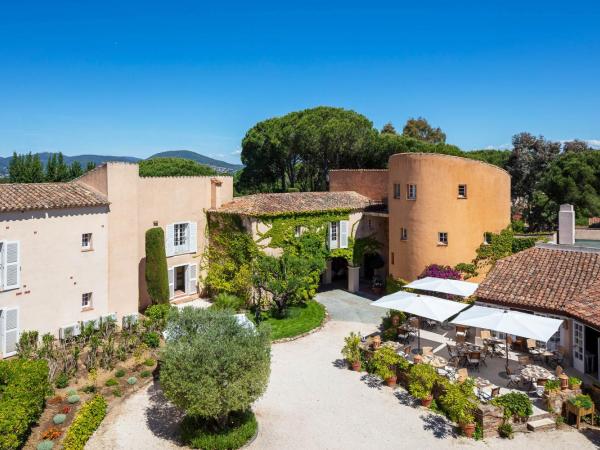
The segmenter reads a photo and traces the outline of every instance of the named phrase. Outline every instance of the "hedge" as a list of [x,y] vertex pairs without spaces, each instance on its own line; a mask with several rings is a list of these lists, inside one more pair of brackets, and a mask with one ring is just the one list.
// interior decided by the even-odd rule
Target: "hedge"
[[28,436],[31,427],[39,418],[45,406],[45,397],[51,393],[50,385],[48,379],[48,367],[46,361],[40,360],[29,360],[15,359],[6,361],[0,361],[0,449],[9,450],[21,448]]
[[168,268],[166,258],[164,230],[159,227],[155,227],[146,231],[145,242],[146,257],[145,274],[148,294],[154,304],[163,303],[167,303],[169,300]]
[[77,414],[73,422],[69,428],[63,443],[64,450],[83,450],[88,440],[99,426],[106,415],[107,409],[107,403],[103,396],[96,395],[83,405]]

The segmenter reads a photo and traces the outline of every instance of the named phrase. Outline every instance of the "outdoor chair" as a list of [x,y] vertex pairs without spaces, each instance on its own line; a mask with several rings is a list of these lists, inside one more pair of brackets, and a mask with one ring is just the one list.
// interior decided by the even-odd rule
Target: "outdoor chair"
[[466,338],[468,334],[467,328],[466,327],[457,325],[456,328],[456,332],[455,334],[457,338],[460,336],[461,336],[464,338]]
[[499,396],[500,391],[500,387],[496,387],[492,388],[490,393],[487,392],[479,388],[478,389],[478,395],[479,400],[485,403],[489,402],[490,401],[494,398],[498,396]]
[[437,326],[437,322],[434,320],[430,319],[426,319],[425,318],[424,323],[427,327],[431,329],[431,328],[435,328]]
[[482,330],[481,329],[480,334],[481,339],[486,340],[491,338],[491,332],[488,330]]
[[511,369],[507,367],[506,372],[509,377],[509,382],[508,380],[507,388],[512,386],[516,388],[520,387],[522,383],[522,378],[519,374],[515,374]]
[[485,344],[484,343],[483,339],[480,337],[476,336],[474,339],[474,341],[475,345],[481,348],[483,348]]
[[405,345],[403,349],[398,352],[398,354],[406,359],[408,359],[411,354],[411,350],[412,350],[410,345]]
[[448,362],[458,368],[460,357],[459,353],[456,347],[451,346],[447,343],[447,349],[449,356]]
[[493,355],[492,351],[489,348],[487,344],[484,344],[481,354],[481,363],[485,365],[487,368],[487,364],[486,360],[488,356],[493,356]]
[[457,381],[460,383],[462,383],[468,379],[469,377],[468,369],[464,368],[460,368],[462,369],[458,369],[457,374]]
[[464,335],[459,335],[457,334],[455,338],[455,342],[458,344],[464,344],[466,339]]
[[471,352],[469,353],[468,353],[466,361],[467,361],[467,367],[475,369],[479,371],[481,360],[481,352]]
[[532,364],[532,361],[530,357],[528,356],[519,356],[518,359],[519,365],[524,366]]
[[554,356],[551,357],[550,362],[551,365],[554,365],[554,367],[559,367],[559,366],[564,364],[565,355],[566,353],[561,346],[559,349],[553,352]]
[[398,331],[398,337],[399,341],[401,341],[405,343],[408,343],[410,340],[411,336],[410,331],[402,328],[399,328]]

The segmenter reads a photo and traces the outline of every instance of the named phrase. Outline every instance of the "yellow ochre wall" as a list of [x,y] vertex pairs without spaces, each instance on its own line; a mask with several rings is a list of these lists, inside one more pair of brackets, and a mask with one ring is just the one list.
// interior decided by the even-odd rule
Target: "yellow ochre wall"
[[[434,263],[453,266],[462,262],[472,262],[477,248],[482,244],[484,232],[499,232],[510,224],[510,177],[507,172],[495,166],[475,160],[440,154],[406,153],[390,156],[388,167],[389,246],[389,271],[392,276],[408,280],[414,280],[428,264]],[[407,200],[407,184],[417,184],[417,200]],[[458,184],[467,184],[467,199],[458,198]],[[438,232],[448,232],[448,246],[438,244]],[[401,198],[394,199],[393,186],[396,182],[401,185]],[[406,241],[400,241],[400,227],[408,228],[408,237]]]

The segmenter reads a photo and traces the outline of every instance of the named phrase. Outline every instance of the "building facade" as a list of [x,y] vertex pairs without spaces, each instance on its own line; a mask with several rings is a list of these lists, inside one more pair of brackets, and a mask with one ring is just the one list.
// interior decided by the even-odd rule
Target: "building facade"
[[21,330],[36,330],[42,333],[77,333],[86,322],[110,317],[120,322],[125,315],[135,314],[149,304],[145,283],[145,232],[152,227],[162,227],[165,233],[169,283],[171,300],[175,302],[196,298],[199,291],[199,258],[206,246],[206,209],[218,207],[223,200],[231,200],[233,193],[232,177],[223,176],[141,178],[136,164],[108,163],[89,172],[74,182],[38,184],[0,184],[0,355],[12,356]]

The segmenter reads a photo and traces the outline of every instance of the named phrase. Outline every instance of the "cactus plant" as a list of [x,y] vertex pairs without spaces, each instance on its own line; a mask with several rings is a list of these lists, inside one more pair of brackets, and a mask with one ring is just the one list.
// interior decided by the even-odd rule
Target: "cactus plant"
[[69,395],[67,399],[68,403],[72,404],[77,403],[81,400],[80,399],[79,395],[73,394],[75,395]]
[[127,383],[130,385],[134,385],[137,381],[137,378],[135,377],[131,377],[127,379]]
[[115,377],[120,378],[124,376],[126,372],[122,369],[118,369],[115,373]]
[[77,395],[77,391],[74,389],[69,389],[67,392],[67,396]]
[[64,414],[55,414],[53,418],[53,423],[57,425],[59,425],[65,422],[66,418],[66,415]]

